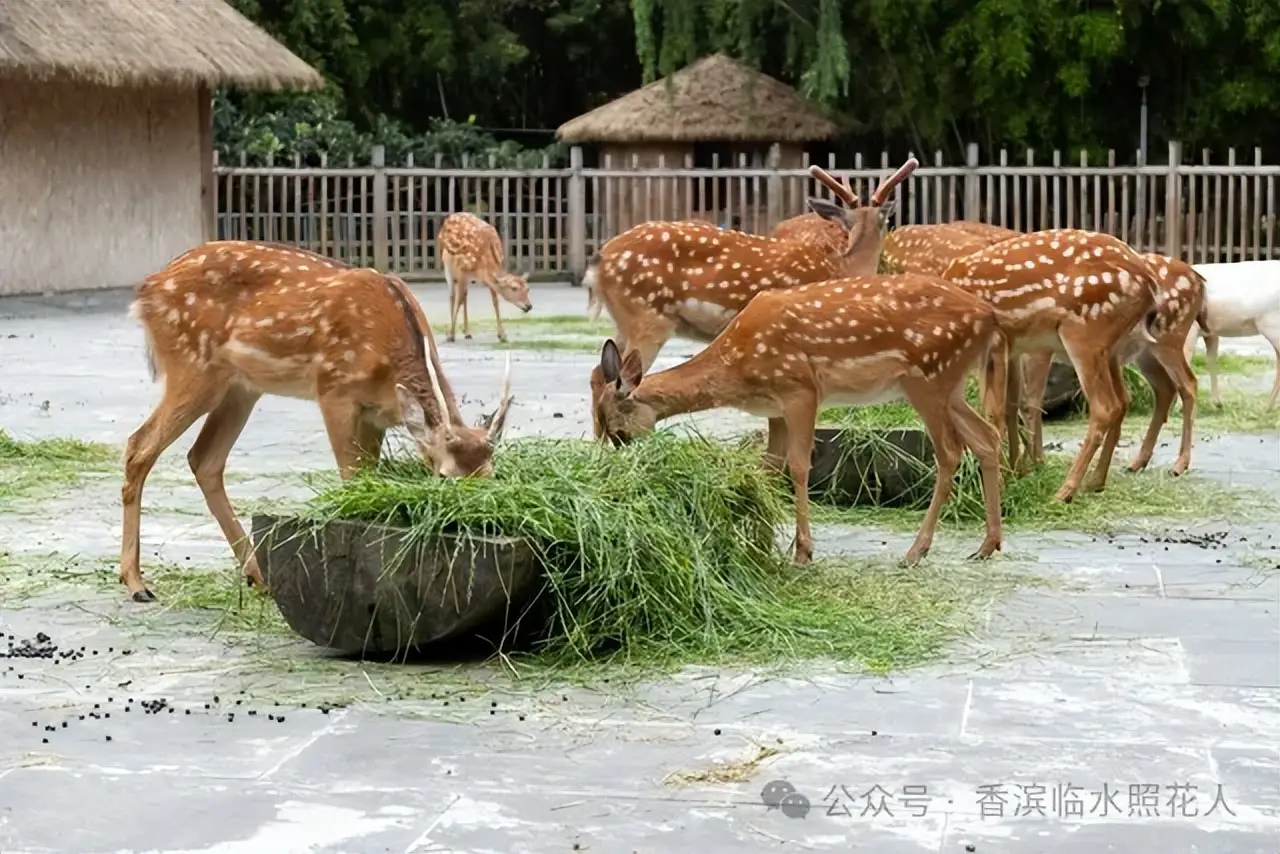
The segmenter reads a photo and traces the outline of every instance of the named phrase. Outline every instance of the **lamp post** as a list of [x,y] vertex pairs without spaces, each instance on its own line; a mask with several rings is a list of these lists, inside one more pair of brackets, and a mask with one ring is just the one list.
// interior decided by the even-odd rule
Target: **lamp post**
[[[1144,171],[1139,171],[1137,177],[1137,197],[1135,230],[1136,245],[1143,246],[1143,236],[1147,222],[1147,192],[1146,177]],[[1148,75],[1142,75],[1139,79],[1138,84],[1142,93],[1140,116],[1139,166],[1140,170],[1147,165],[1147,87],[1150,81]]]
[[1147,90],[1150,80],[1149,76],[1144,75],[1139,78],[1138,84],[1141,90],[1140,129],[1140,150],[1141,164],[1146,166],[1147,158],[1147,135],[1148,122],[1147,99]]

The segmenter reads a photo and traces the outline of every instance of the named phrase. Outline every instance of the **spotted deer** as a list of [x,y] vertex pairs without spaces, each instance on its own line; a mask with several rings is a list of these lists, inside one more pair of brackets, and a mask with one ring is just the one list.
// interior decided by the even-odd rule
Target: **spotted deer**
[[978,415],[963,398],[966,374],[987,354],[991,389],[1003,383],[1003,338],[994,310],[981,299],[935,277],[866,275],[759,293],[702,352],[676,367],[646,375],[640,351],[632,348],[624,357],[612,338],[603,345],[599,413],[603,436],[618,446],[652,431],[659,421],[681,414],[728,406],[769,419],[766,460],[776,469],[789,468],[796,500],[795,562],[808,564],[813,551],[808,502],[808,481],[816,417],[822,403],[875,404],[906,398],[919,414],[933,441],[938,471],[934,493],[921,528],[904,561],[916,564],[928,551],[965,445],[980,458],[986,513],[986,537],[973,557],[987,557],[1001,546],[999,439],[997,430]]
[[[647,371],[663,346],[673,335],[704,343],[717,337],[757,293],[876,271],[884,227],[894,208],[889,196],[893,188],[912,173],[919,163],[912,158],[882,183],[867,205],[846,209],[825,200],[811,198],[808,205],[821,215],[840,219],[848,231],[842,248],[833,253],[825,245],[801,240],[783,240],[724,230],[702,221],[644,223],[605,242],[585,280],[597,304],[607,310],[616,327],[616,342],[624,351],[637,350],[643,370]],[[816,166],[810,172],[828,187],[845,189],[841,183]],[[600,365],[592,369],[593,404],[603,384]],[[592,417],[596,437],[601,436],[599,419]]]
[[[1149,330],[1142,326],[1135,327],[1119,345],[1118,358],[1121,365],[1134,362],[1153,389],[1155,402],[1150,423],[1141,448],[1127,468],[1133,473],[1148,466],[1161,430],[1168,417],[1175,395],[1182,401],[1182,429],[1179,453],[1173,468],[1174,475],[1182,475],[1190,466],[1194,415],[1197,403],[1197,380],[1184,351],[1184,344],[1197,322],[1203,322],[1205,311],[1204,278],[1187,263],[1156,254],[1144,254],[1145,259],[1157,273],[1156,314]],[[1053,353],[1042,351],[1024,356],[1025,400],[1023,409],[1029,434],[1027,459],[1032,463],[1043,462],[1042,406]],[[1122,382],[1120,386],[1127,408],[1130,401],[1127,386]]]
[[501,436],[511,401],[509,357],[498,409],[477,428],[465,425],[440,363],[431,330],[421,306],[400,278],[365,268],[352,268],[311,253],[251,242],[207,242],[179,256],[139,284],[130,314],[143,325],[152,379],[164,379],[163,395],[143,424],[129,438],[124,455],[123,520],[120,579],[136,602],[154,601],[139,568],[141,499],[145,480],[159,456],[203,415],[208,415],[187,459],[208,504],[250,584],[266,588],[252,549],[226,495],[224,477],[226,460],[262,394],[316,400],[342,478],[378,461],[385,431],[403,423],[429,467],[440,476],[491,475],[494,446]]
[[498,340],[505,343],[507,339],[501,317],[499,296],[527,313],[532,307],[526,273],[514,274],[506,271],[505,252],[496,229],[482,219],[468,212],[455,212],[445,218],[437,238],[440,255],[450,293],[450,330],[446,338],[448,342],[456,341],[457,312],[462,312],[464,338],[470,339],[467,297],[468,282],[474,278],[485,284],[491,295],[495,315]]
[[894,272],[906,272],[940,276],[952,261],[1019,234],[1012,230],[980,223],[958,221],[929,225],[912,225],[900,226],[887,234],[883,242],[882,256],[884,266]]
[[987,415],[998,422],[1003,411],[1003,431],[1009,434],[1009,464],[1018,470],[1018,406],[1022,385],[1019,356],[1043,350],[1067,357],[1075,368],[1088,403],[1089,423],[1086,437],[1056,498],[1071,501],[1095,455],[1099,455],[1096,469],[1086,489],[1103,490],[1127,407],[1116,346],[1140,323],[1140,333],[1152,341],[1156,332],[1157,275],[1147,260],[1122,241],[1110,235],[1071,229],[1061,229],[1031,233],[1001,242],[952,261],[943,277],[991,303],[1011,345],[1006,387],[987,397],[994,403]]
[[[861,207],[861,200],[848,182],[837,179],[817,166],[810,166],[810,174],[826,186],[837,199],[837,203],[815,198],[808,199],[810,211],[784,220],[776,225],[770,236],[778,240],[791,240],[821,247],[830,253],[838,253],[846,244],[852,222],[850,212]],[[883,208],[885,221],[892,217],[894,203],[889,202],[889,195],[902,179],[894,180],[895,176],[876,189],[870,201],[870,206]],[[919,163],[912,157],[907,163]]]

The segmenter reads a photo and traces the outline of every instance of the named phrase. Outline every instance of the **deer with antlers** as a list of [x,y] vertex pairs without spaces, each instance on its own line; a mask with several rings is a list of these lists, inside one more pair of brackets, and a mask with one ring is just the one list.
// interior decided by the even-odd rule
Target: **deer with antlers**
[[1146,259],[1122,241],[1110,235],[1071,229],[1034,232],[1004,241],[952,261],[943,277],[989,302],[1010,341],[1010,358],[1006,388],[994,390],[988,415],[998,422],[1002,413],[1009,438],[1009,465],[1018,468],[1018,405],[1022,386],[1019,356],[1043,350],[1067,357],[1075,368],[1088,403],[1089,423],[1086,437],[1056,498],[1071,501],[1095,455],[1099,458],[1087,490],[1103,490],[1127,406],[1116,346],[1140,323],[1140,333],[1152,341],[1158,331],[1156,310],[1159,287],[1156,273]]
[[496,228],[470,212],[455,212],[445,218],[437,238],[440,255],[450,293],[450,330],[446,338],[449,343],[456,340],[457,314],[462,312],[464,338],[470,339],[467,298],[468,282],[476,278],[488,288],[494,308],[498,340],[505,343],[507,339],[501,317],[499,296],[527,313],[532,309],[526,272],[515,274],[506,271],[505,253]]
[[340,474],[345,478],[379,459],[385,430],[403,423],[429,467],[440,476],[491,475],[494,445],[500,438],[511,401],[509,356],[498,409],[477,428],[465,425],[441,365],[426,315],[402,279],[366,268],[355,269],[311,253],[280,246],[238,241],[217,241],[203,244],[177,257],[139,285],[130,313],[143,324],[152,378],[165,380],[161,400],[127,443],[124,462],[123,525],[120,578],[136,602],[154,601],[140,574],[140,521],[143,484],[159,456],[203,415],[208,416],[187,457],[193,473],[248,582],[266,590],[252,548],[228,500],[223,477],[227,458],[262,394],[269,394],[317,401]]
[[[1120,365],[1135,362],[1152,389],[1156,400],[1151,419],[1140,450],[1127,467],[1132,472],[1140,471],[1148,465],[1161,429],[1168,418],[1175,396],[1182,401],[1182,429],[1179,453],[1172,471],[1179,476],[1189,468],[1192,443],[1194,413],[1197,405],[1197,381],[1184,350],[1184,344],[1197,322],[1203,323],[1205,312],[1205,282],[1203,277],[1186,262],[1157,254],[1144,254],[1144,258],[1156,272],[1157,298],[1154,319],[1150,327],[1137,326],[1120,343],[1117,355]],[[1029,433],[1025,468],[1043,461],[1043,399],[1053,353],[1041,351],[1024,356],[1025,398],[1024,412]],[[1127,408],[1130,402],[1127,386],[1122,382],[1120,386]]]
[[[822,199],[809,199],[809,206],[820,215],[840,220],[847,232],[839,250],[800,240],[782,240],[720,229],[706,222],[650,222],[635,227],[607,241],[595,257],[585,279],[596,305],[608,311],[615,324],[617,344],[625,353],[635,349],[645,372],[672,335],[705,343],[716,338],[757,293],[847,276],[876,273],[884,227],[894,208],[888,194],[917,168],[918,162],[911,158],[878,188],[868,204],[844,208]],[[833,190],[848,191],[841,182],[814,165],[810,174]],[[605,387],[600,365],[590,375],[594,401]],[[601,436],[599,418],[593,419],[596,437]]]
[[[985,355],[1002,352],[1003,338],[994,310],[980,298],[934,277],[866,275],[759,293],[702,352],[678,366],[646,376],[640,351],[632,348],[624,357],[613,340],[605,342],[599,367],[601,378],[598,415],[603,436],[618,445],[652,431],[658,421],[680,414],[728,406],[769,419],[767,459],[775,469],[789,468],[796,499],[795,561],[808,564],[813,551],[808,502],[808,483],[816,418],[822,403],[873,404],[906,398],[917,411],[932,438],[938,472],[932,500],[904,562],[914,564],[928,552],[965,445],[980,458],[986,514],[986,537],[973,557],[987,557],[1001,546],[999,439],[997,431],[964,401],[964,379]],[[1001,359],[990,359],[992,389],[1003,382]]]

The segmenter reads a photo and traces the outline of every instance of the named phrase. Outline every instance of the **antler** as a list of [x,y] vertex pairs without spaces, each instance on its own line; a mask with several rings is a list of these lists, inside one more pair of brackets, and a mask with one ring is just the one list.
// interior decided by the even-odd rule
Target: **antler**
[[856,207],[860,205],[861,201],[848,185],[834,177],[818,166],[812,165],[809,169],[810,175],[829,189],[849,207]]
[[455,426],[451,420],[445,396],[439,382],[430,352],[425,360],[431,388],[439,410],[440,423],[447,425],[447,432],[452,433]]
[[871,198],[871,206],[880,206],[885,202],[890,192],[900,183],[912,174],[919,165],[918,159],[910,156],[907,161],[877,188]]
[[490,420],[486,436],[491,443],[496,443],[503,430],[506,416],[513,399],[511,392],[511,356],[507,353],[505,371],[501,387],[499,406]]

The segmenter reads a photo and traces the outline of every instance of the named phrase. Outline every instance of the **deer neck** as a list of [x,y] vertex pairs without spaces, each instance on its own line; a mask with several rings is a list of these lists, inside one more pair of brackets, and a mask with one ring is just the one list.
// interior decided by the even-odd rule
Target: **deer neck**
[[878,233],[873,238],[861,240],[846,254],[839,258],[838,266],[842,276],[873,275],[877,273],[882,250],[882,238]]
[[676,415],[705,411],[722,405],[723,364],[717,364],[712,355],[714,347],[709,347],[688,361],[672,368],[646,376],[632,394],[633,400],[650,406],[655,411],[655,420],[660,421]]

